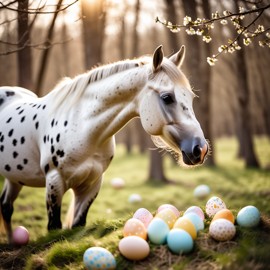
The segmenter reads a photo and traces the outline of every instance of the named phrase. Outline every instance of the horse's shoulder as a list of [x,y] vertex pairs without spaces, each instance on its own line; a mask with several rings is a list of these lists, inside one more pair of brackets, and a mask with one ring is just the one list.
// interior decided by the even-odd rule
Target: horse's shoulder
[[25,98],[37,98],[37,95],[30,91],[26,89],[21,87],[17,87],[3,86],[4,87],[0,87],[0,109],[2,109],[5,105],[9,104],[15,100]]

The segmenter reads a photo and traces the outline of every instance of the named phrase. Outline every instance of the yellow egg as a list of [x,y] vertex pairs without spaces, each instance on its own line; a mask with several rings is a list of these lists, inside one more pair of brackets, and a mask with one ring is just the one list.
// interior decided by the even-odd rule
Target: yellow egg
[[214,215],[214,216],[212,220],[212,221],[223,218],[224,219],[228,220],[234,224],[235,220],[233,213],[228,209],[223,209],[219,211]]
[[154,217],[158,217],[165,221],[168,225],[170,229],[172,229],[175,222],[177,218],[177,217],[173,211],[174,210],[172,210],[168,208],[165,209],[157,213],[158,214]]
[[132,218],[126,221],[123,231],[123,233],[124,237],[131,236],[136,236],[140,237],[145,240],[147,239],[147,231],[145,225],[139,220],[135,218]]
[[197,238],[197,233],[196,229],[194,225],[188,218],[184,217],[181,217],[177,219],[173,227],[173,228],[177,228],[182,229],[189,233],[191,236],[193,240]]

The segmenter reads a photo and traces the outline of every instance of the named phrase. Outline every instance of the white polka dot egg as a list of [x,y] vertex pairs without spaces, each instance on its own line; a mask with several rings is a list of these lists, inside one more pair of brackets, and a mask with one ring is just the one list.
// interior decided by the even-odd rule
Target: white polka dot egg
[[236,230],[234,224],[228,220],[224,219],[220,218],[222,219],[219,219],[212,221],[209,228],[209,232],[211,237],[218,241],[226,241],[230,240],[235,236]]
[[85,267],[89,270],[96,270],[115,269],[116,267],[116,261],[114,257],[107,249],[100,247],[92,247],[90,248],[89,248],[84,252],[83,259]]
[[206,204],[206,212],[209,217],[213,217],[217,212],[223,209],[225,209],[227,208],[225,202],[224,204],[223,200],[218,197],[214,196],[209,199]]

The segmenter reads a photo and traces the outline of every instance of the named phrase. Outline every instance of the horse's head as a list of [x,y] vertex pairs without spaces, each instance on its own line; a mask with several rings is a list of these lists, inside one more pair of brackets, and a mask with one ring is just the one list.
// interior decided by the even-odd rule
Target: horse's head
[[195,96],[186,77],[179,69],[183,61],[185,54],[185,48],[183,45],[180,50],[169,58],[163,57],[162,45],[154,51],[152,63],[152,71],[150,72],[149,79],[142,92],[139,108],[139,112],[142,124],[146,132],[151,135],[155,144],[159,147],[166,148],[166,150],[173,151],[177,156],[179,161],[181,161],[181,155],[185,164],[190,165],[195,165],[203,163],[208,152],[208,146],[202,130],[195,116],[192,105],[192,101]]

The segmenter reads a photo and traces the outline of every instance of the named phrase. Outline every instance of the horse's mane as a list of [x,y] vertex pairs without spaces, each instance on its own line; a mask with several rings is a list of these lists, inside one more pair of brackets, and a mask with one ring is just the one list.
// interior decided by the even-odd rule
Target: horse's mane
[[92,83],[99,81],[108,77],[114,74],[127,70],[146,64],[148,62],[148,58],[140,58],[132,60],[126,60],[102,66],[96,67],[85,73],[78,75],[73,78],[67,77],[61,80],[56,86],[48,95],[53,96],[54,104],[52,110],[53,112],[56,108],[60,108],[64,103],[65,110],[71,109],[72,105],[77,103],[83,94],[87,86]]

